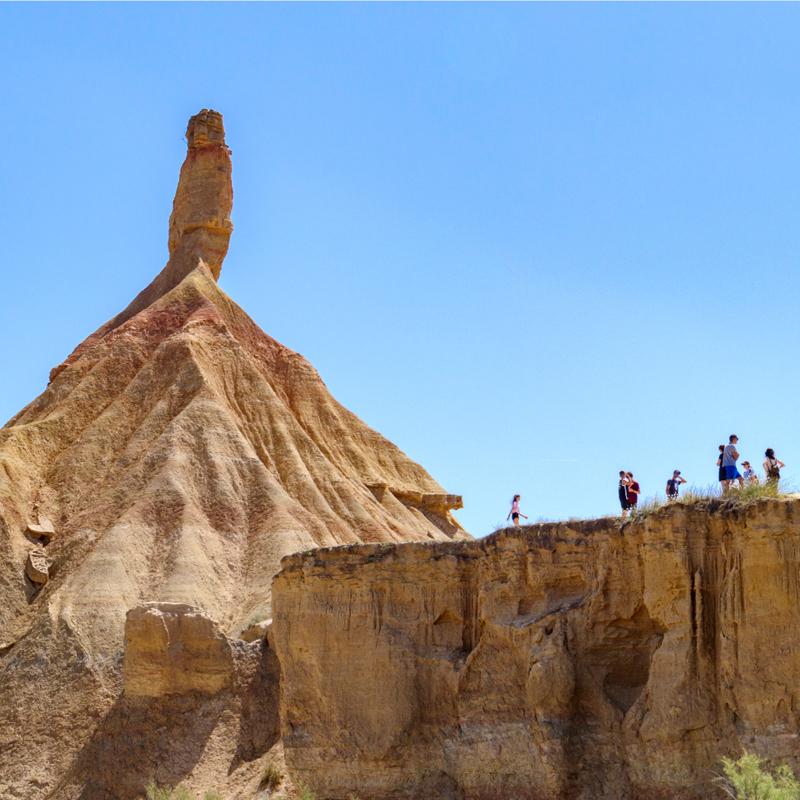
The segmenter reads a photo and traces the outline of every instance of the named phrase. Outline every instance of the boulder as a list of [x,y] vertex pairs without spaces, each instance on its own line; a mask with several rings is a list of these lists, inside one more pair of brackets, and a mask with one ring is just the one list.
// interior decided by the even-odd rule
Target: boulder
[[215,622],[196,608],[189,605],[173,603],[148,603],[129,610],[126,618],[124,662],[123,670],[125,694],[130,697],[156,697],[194,692],[212,695],[231,686],[234,671],[231,645]]
[[26,562],[25,570],[26,574],[31,581],[38,585],[44,585],[49,579],[49,564],[45,553],[40,550],[33,550],[29,552]]
[[45,545],[49,543],[56,534],[55,526],[49,518],[39,515],[37,523],[29,523],[26,529],[26,533],[33,538],[42,541]]

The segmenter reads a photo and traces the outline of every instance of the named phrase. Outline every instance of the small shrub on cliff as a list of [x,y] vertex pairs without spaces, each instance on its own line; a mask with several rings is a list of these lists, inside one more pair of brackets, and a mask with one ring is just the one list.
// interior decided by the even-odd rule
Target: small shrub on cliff
[[146,796],[147,800],[195,800],[194,796],[187,787],[179,786],[175,788],[167,787],[159,787],[156,783],[152,782],[146,787]]
[[296,795],[296,800],[316,800],[315,796],[311,790],[307,786],[299,785]]
[[800,800],[800,784],[787,765],[782,765],[772,774],[763,767],[763,760],[752,754],[746,753],[736,761],[726,758],[722,759],[724,775],[718,782],[725,793],[736,800]]
[[259,788],[273,791],[279,787],[283,780],[283,776],[279,769],[272,763],[266,765],[262,774],[259,786]]

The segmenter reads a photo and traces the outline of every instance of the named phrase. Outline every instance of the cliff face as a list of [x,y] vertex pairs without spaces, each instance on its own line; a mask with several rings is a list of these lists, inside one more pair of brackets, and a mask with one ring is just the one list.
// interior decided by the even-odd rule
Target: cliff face
[[714,795],[712,778],[720,756],[746,748],[800,767],[800,639],[800,500],[768,500],[737,510],[715,502],[705,506],[674,505],[624,527],[614,520],[544,525],[500,532],[478,542],[358,546],[288,556],[274,584],[274,641],[282,673],[282,726],[287,765],[321,797],[385,799],[496,800],[706,798]]
[[[192,778],[201,755],[209,788],[226,786],[238,752],[260,757],[273,739],[259,733],[258,713],[238,717],[250,701],[247,686],[273,668],[267,652],[239,658],[228,641],[270,618],[270,584],[284,554],[317,546],[366,541],[428,540],[467,536],[450,513],[461,498],[447,494],[425,470],[334,400],[310,362],[265,334],[216,284],[232,230],[231,159],[220,114],[206,109],[188,122],[186,154],[169,224],[169,262],[128,307],[90,336],[52,373],[49,387],[0,431],[0,798],[134,797],[152,777],[169,784]],[[145,700],[150,679],[158,696],[198,695],[193,709],[208,721],[191,728],[189,699],[177,713],[187,720],[184,732],[169,743],[159,731],[159,704]],[[137,747],[126,747],[123,720],[132,714],[140,720]],[[135,649],[124,660],[130,691],[122,696],[125,619]],[[194,673],[189,679],[164,661],[182,651]],[[97,747],[108,736],[114,757],[99,760]],[[145,603],[170,604],[132,616],[127,612]],[[237,751],[238,740],[262,742]],[[151,622],[167,626],[161,638]],[[216,700],[209,700],[208,686],[217,687]]]

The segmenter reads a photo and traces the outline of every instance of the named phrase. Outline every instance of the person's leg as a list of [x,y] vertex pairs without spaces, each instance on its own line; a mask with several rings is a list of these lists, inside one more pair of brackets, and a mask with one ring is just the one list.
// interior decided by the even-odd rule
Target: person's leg
[[730,481],[728,480],[724,480],[720,483],[722,483],[722,490],[723,494],[727,494],[730,486]]

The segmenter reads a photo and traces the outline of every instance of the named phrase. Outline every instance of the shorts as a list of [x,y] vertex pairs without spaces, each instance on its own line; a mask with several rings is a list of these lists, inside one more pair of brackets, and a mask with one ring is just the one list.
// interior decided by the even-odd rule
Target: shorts
[[676,491],[677,492],[671,492],[667,495],[669,499],[673,500],[678,498],[680,494]]
[[516,522],[519,518],[519,514],[517,513],[512,513],[512,521]]
[[622,510],[628,510],[630,507],[630,503],[628,499],[627,493],[621,488],[618,493],[620,503]]
[[739,479],[741,476],[737,469],[735,465],[721,467],[720,474],[725,476],[720,478],[722,480],[726,480],[730,481]]

